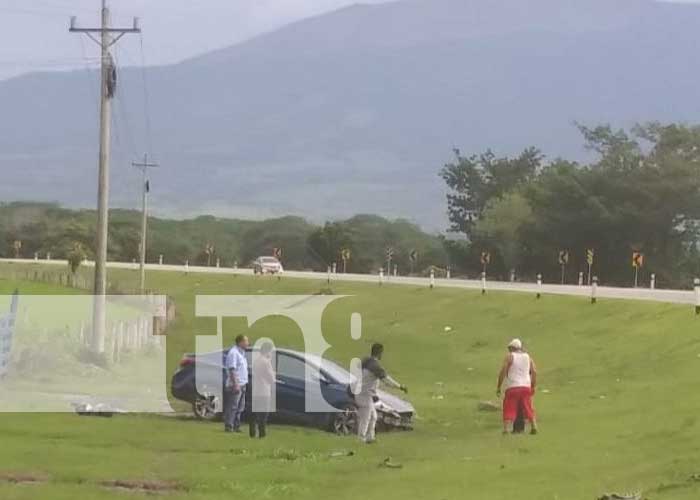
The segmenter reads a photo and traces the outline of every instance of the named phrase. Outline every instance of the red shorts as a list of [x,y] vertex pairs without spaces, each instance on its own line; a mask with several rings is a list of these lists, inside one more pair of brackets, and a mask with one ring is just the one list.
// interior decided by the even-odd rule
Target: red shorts
[[532,402],[532,390],[528,387],[516,387],[506,390],[503,406],[503,420],[512,422],[516,420],[519,407],[521,407],[526,419],[532,422],[535,418],[535,414]]

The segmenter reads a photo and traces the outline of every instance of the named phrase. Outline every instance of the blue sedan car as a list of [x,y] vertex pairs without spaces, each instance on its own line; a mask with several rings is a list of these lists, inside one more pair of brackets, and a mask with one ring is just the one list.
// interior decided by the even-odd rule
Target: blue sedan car
[[[277,376],[276,387],[276,412],[270,416],[275,422],[312,426],[340,434],[352,434],[356,432],[356,406],[349,389],[353,381],[351,373],[331,361],[307,353],[277,348],[274,361]],[[187,354],[182,358],[179,368],[172,378],[171,386],[173,397],[190,403],[196,417],[206,420],[220,419],[222,408],[221,401],[216,395],[221,393],[224,377],[224,360],[228,350],[201,355]],[[415,410],[410,403],[386,391],[378,391],[379,399],[376,403],[379,429],[411,429]],[[306,376],[317,378],[321,388],[321,394],[314,397],[321,397],[336,410],[325,413],[306,412]],[[195,373],[199,376],[199,381],[195,384]],[[252,353],[248,350],[249,362]]]

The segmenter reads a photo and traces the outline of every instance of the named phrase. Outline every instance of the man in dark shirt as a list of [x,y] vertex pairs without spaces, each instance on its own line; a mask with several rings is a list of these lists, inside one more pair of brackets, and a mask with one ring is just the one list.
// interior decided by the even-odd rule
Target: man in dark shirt
[[408,389],[388,375],[380,363],[383,354],[384,348],[382,344],[374,343],[371,349],[371,355],[362,360],[362,374],[360,379],[355,387],[355,400],[358,407],[358,436],[361,441],[369,444],[375,442],[375,429],[377,418],[375,403],[378,399],[377,395],[377,391],[380,380],[390,386],[401,390],[406,393]]

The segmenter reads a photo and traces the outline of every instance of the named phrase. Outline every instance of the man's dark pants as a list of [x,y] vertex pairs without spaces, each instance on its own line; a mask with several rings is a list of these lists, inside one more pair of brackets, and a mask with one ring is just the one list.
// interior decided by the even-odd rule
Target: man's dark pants
[[268,418],[269,413],[265,412],[256,412],[251,415],[249,422],[249,433],[252,438],[256,437],[256,427],[257,429],[257,436],[263,439],[266,435],[266,426]]
[[225,430],[230,431],[235,431],[240,429],[241,417],[245,410],[246,394],[247,385],[242,385],[239,392],[235,393],[229,389],[224,390],[224,416]]

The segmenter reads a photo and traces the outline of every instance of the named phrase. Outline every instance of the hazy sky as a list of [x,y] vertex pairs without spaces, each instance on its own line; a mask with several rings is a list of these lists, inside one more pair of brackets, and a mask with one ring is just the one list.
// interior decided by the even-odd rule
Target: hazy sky
[[[357,2],[348,0],[109,0],[114,25],[130,25],[132,16],[141,17],[145,58],[148,65],[175,62],[187,57],[232,44],[295,20],[318,14]],[[0,18],[2,22],[0,33],[0,78],[6,78],[26,71],[80,67],[95,61],[97,46],[83,36],[67,33],[70,15],[76,15],[80,26],[93,26],[99,22],[100,0],[0,0]],[[129,35],[118,45],[117,54],[120,64],[141,64],[141,39],[136,35]],[[362,0],[362,3],[379,3],[387,0]]]

